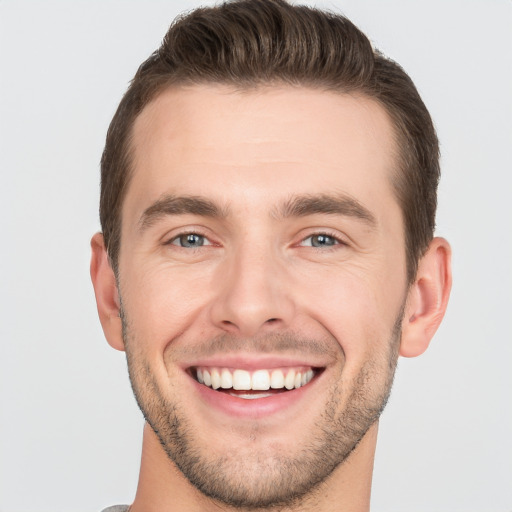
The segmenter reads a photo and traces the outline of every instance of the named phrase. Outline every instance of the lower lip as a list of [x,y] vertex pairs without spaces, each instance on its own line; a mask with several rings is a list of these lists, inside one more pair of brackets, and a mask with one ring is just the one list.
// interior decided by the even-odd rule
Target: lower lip
[[190,378],[194,384],[202,400],[212,407],[219,410],[227,415],[244,418],[258,418],[278,413],[295,405],[306,397],[310,390],[314,387],[319,376],[317,375],[306,385],[300,388],[271,395],[266,397],[250,399],[246,399],[233,396],[225,392],[216,391],[211,388],[201,384],[191,377]]

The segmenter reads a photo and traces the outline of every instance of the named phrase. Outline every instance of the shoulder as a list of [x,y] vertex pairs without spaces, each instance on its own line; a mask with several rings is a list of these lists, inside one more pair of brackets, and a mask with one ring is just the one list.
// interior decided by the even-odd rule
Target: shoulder
[[129,508],[129,506],[127,505],[115,505],[117,506],[112,506],[105,509],[101,512],[127,512]]

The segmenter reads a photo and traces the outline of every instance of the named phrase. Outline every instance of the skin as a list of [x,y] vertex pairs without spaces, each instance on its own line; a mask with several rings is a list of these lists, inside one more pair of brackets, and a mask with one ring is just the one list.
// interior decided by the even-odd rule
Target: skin
[[[139,402],[153,428],[145,427],[140,481],[132,512],[166,510],[232,510],[221,494],[195,481],[177,452],[188,444],[204,463],[201,475],[222,475],[223,485],[242,486],[245,508],[239,500],[237,509],[253,510],[265,492],[277,510],[368,511],[378,415],[388,396],[398,355],[415,356],[425,351],[444,314],[451,285],[449,244],[436,237],[420,262],[415,282],[407,284],[403,220],[389,181],[396,163],[395,135],[385,110],[369,98],[287,86],[236,91],[226,86],[203,85],[167,90],[144,109],[134,125],[134,173],[123,206],[118,283],[109,264],[101,234],[93,236],[91,272],[101,321],[108,341],[115,348],[127,351],[131,379]],[[242,415],[223,410],[204,397],[187,371],[190,365],[213,356],[230,357],[258,366],[263,358],[304,361],[323,370],[295,399],[269,413],[250,403]],[[162,199],[194,196],[210,202],[223,215],[205,215],[205,210],[176,212],[176,202],[162,214]],[[342,199],[344,208],[336,212],[307,211],[299,216],[290,205],[309,197]],[[205,244],[194,248],[180,246],[180,235],[197,233]],[[331,464],[311,487],[313,464],[331,458]],[[293,471],[289,460],[302,465],[293,478],[295,489],[281,477]],[[169,423],[177,424],[180,440],[173,442]],[[315,248],[319,235],[327,235],[328,244]],[[322,457],[311,455],[319,442]],[[286,498],[274,489],[289,491]]]

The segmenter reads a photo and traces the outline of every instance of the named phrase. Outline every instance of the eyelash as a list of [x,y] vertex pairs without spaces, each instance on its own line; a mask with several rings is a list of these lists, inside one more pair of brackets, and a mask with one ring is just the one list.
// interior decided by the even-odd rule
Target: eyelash
[[[299,242],[298,246],[303,247],[308,247],[317,250],[325,251],[334,250],[339,246],[346,246],[348,244],[338,236],[332,233],[323,231],[313,233],[304,238]],[[206,247],[216,245],[207,236],[199,231],[194,230],[178,234],[164,243],[164,245],[173,245],[179,248],[196,250],[206,245]],[[311,245],[304,245],[304,242],[315,237],[325,237],[333,240],[332,245],[319,245],[315,246],[312,242]],[[203,239],[203,243],[194,247],[195,246],[184,246],[179,243],[175,243],[182,239],[182,240],[191,236],[195,236]]]
[[[317,232],[313,233],[306,237],[301,240],[299,246],[312,248],[312,249],[324,251],[333,250],[340,246],[344,246],[349,245],[337,235],[333,233],[327,232],[321,231],[323,232]],[[310,245],[303,245],[305,241],[311,239],[315,237],[322,237],[322,236],[333,240],[335,242],[331,245],[318,246]]]
[[[194,230],[195,231],[190,231],[179,234],[166,241],[164,245],[173,245],[180,248],[186,249],[190,249],[194,250],[204,246],[211,246],[216,244],[212,243],[207,236],[198,231]],[[194,236],[202,238],[204,243],[200,245],[187,247],[178,243],[173,243],[190,236]],[[206,245],[204,242],[207,242]]]

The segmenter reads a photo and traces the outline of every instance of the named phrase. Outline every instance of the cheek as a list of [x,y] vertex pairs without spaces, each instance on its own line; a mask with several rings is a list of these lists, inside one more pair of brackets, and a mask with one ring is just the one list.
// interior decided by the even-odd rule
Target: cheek
[[148,345],[147,349],[161,351],[176,337],[198,322],[209,296],[206,276],[167,269],[140,265],[137,269],[126,268],[121,285],[121,293],[123,304],[130,327],[139,342]]
[[345,363],[348,367],[357,366],[364,360],[382,358],[387,352],[397,317],[401,309],[404,297],[401,283],[386,277],[385,272],[370,272],[366,269],[348,266],[342,269],[333,269],[322,274],[317,272],[314,279],[304,279],[301,285],[304,290],[301,295],[301,306],[308,316],[324,327],[339,343],[344,353]]
[[[288,319],[288,328],[292,331],[302,325],[315,337],[327,333],[337,341],[342,349],[349,372],[364,361],[384,352],[389,342],[396,317],[402,304],[403,297],[402,282],[394,276],[391,264],[386,267],[377,261],[364,265],[355,263],[333,264],[308,263],[300,261],[286,267],[282,264],[271,282],[278,283],[282,299],[294,303],[295,316]],[[226,281],[226,267],[218,264],[184,266],[180,268],[161,263],[152,265],[140,257],[138,262],[122,267],[121,293],[123,304],[132,332],[147,353],[161,354],[172,341],[183,334],[188,332],[188,339],[209,336],[216,331],[210,320],[210,309],[219,299]]]

